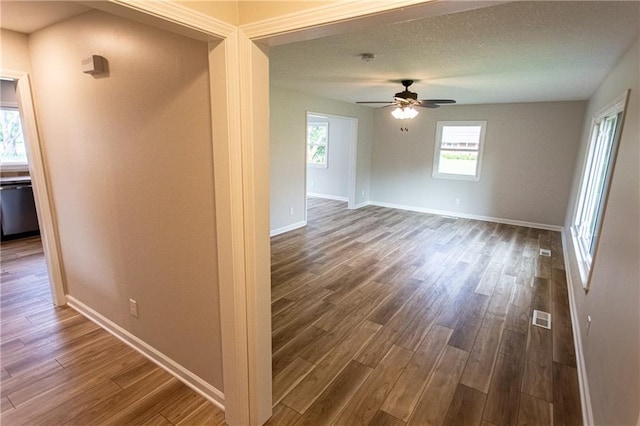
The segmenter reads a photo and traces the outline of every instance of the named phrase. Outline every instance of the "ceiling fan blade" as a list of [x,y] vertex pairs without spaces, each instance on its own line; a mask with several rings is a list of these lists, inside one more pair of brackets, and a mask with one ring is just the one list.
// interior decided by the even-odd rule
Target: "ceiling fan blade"
[[357,101],[356,104],[392,104],[395,102],[387,101]]
[[441,106],[439,105],[434,103],[430,103],[422,101],[420,104],[415,105],[416,107],[431,108],[433,109],[438,108]]
[[456,102],[455,100],[451,99],[422,99],[421,102],[433,104],[455,104]]

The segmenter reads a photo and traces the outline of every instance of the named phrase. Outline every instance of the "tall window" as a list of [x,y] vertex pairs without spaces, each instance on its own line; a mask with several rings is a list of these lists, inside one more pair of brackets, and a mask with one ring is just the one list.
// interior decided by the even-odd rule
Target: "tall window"
[[433,171],[433,177],[469,180],[479,180],[486,121],[437,121]]
[[588,289],[588,284],[592,261],[595,255],[602,220],[606,203],[610,181],[616,157],[626,99],[626,94],[594,117],[590,138],[573,225],[571,229],[574,242],[577,249],[578,260],[583,286]]
[[0,141],[0,164],[3,170],[21,168],[25,168],[27,161],[26,151],[18,109],[10,107],[2,107],[0,110],[0,122],[1,126]]
[[329,122],[309,122],[307,125],[307,164],[312,167],[327,168],[328,166],[328,154],[329,132]]

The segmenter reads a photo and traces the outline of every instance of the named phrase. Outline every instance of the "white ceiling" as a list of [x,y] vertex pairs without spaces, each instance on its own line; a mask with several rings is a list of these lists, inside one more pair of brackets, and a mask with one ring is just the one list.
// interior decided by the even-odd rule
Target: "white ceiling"
[[[417,80],[411,89],[418,92],[419,98],[453,98],[463,104],[581,100],[588,99],[637,36],[640,24],[640,2],[608,2],[572,1],[568,2],[534,1],[509,3],[475,10],[381,26],[367,30],[274,47],[270,49],[271,81],[274,85],[342,101],[391,100],[394,93],[403,90],[398,80],[407,79]],[[366,52],[377,54],[373,62],[363,62],[358,55]]]
[[15,1],[2,0],[0,3],[0,28],[27,34],[31,33],[89,10],[89,8],[80,4],[70,1]]
[[[576,100],[588,99],[638,34],[640,23],[640,2],[608,1],[533,1],[511,3],[423,19],[419,16],[408,22],[384,25],[367,30],[274,47],[270,49],[271,81],[274,85],[347,102],[371,100],[391,100],[394,93],[403,90],[398,80],[407,79],[417,80],[410,90],[418,92],[420,98],[453,98],[463,104]],[[1,0],[0,5],[0,27],[28,34],[88,10],[86,6],[70,1],[13,1]],[[373,62],[363,62],[358,54],[366,52],[377,54]],[[457,1],[459,9],[478,6],[465,6],[473,3]]]

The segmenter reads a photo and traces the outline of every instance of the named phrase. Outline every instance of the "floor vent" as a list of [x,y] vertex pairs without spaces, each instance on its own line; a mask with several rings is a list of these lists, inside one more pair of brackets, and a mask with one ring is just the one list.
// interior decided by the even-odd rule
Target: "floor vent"
[[533,310],[533,319],[532,324],[536,326],[542,327],[547,329],[551,329],[551,314],[549,313],[537,310]]
[[541,248],[539,252],[540,256],[544,256],[549,257],[551,256],[551,250],[549,249],[543,249]]

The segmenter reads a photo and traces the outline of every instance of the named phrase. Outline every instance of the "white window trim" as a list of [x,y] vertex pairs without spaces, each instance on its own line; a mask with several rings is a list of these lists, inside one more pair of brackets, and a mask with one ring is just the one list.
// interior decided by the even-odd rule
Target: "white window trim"
[[[486,129],[487,121],[482,120],[480,121],[437,121],[436,132],[434,147],[434,154],[432,176],[434,178],[473,181],[479,181],[480,177],[482,162]],[[438,173],[439,166],[440,153],[442,142],[442,131],[444,126],[481,126],[476,173],[475,175],[467,175],[444,173]]]
[[325,152],[325,163],[323,164],[312,163],[307,161],[307,167],[324,169],[328,169],[329,151],[329,144],[330,124],[328,120],[326,122],[325,120],[319,121],[308,121],[306,131],[307,137],[305,149],[305,156],[308,149],[309,144],[308,135],[308,125],[314,125],[321,124],[326,126],[327,130],[327,140]]
[[[624,124],[629,91],[627,90],[593,116],[588,136],[588,144],[583,163],[579,190],[577,196],[571,227],[571,234],[582,285],[585,292],[589,291],[591,278],[593,270],[592,266],[596,258],[599,244],[602,225],[606,212],[612,177],[614,172],[620,140]],[[594,232],[593,253],[583,243],[579,236],[579,231],[576,224],[583,201],[581,199],[584,190],[586,169],[588,165],[590,153],[592,148],[594,129],[598,122],[613,114],[620,114],[619,120],[611,147],[611,152],[603,189],[603,195]]]
[[[22,172],[29,171],[28,161],[18,162],[9,161],[5,161],[0,163],[0,170],[3,172]],[[20,111],[17,103],[2,101],[4,102],[0,102],[0,109],[8,109]],[[23,123],[23,118],[21,114],[20,119],[21,126]],[[23,135],[25,133],[23,127]],[[26,146],[26,139],[25,141],[25,148]]]

